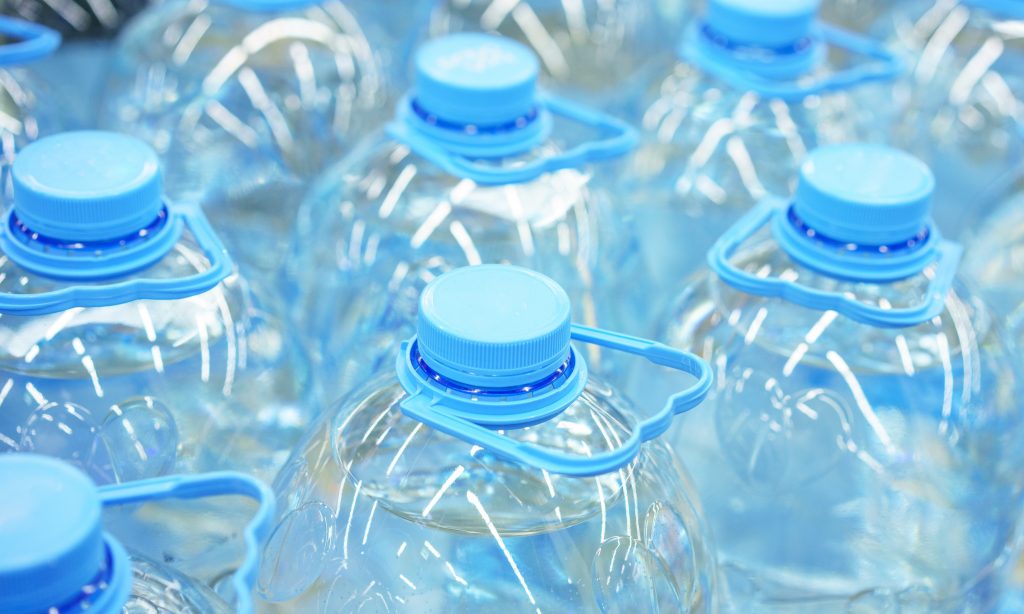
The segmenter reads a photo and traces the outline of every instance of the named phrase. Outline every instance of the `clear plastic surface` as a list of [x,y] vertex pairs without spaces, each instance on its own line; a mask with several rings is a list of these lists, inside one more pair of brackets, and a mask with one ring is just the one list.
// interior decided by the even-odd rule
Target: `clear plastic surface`
[[[668,447],[656,442],[645,445],[638,459],[619,471],[591,478],[572,478],[526,467],[496,457],[404,416],[399,405],[406,396],[390,367],[343,401],[314,427],[276,479],[280,519],[264,550],[258,590],[269,611],[335,612],[340,611],[437,611],[710,612],[716,609],[716,574],[705,528],[691,484]],[[616,446],[638,419],[631,408],[609,387],[591,378],[582,396],[555,419],[529,428],[506,431],[505,435],[570,453],[600,452]]]
[[998,315],[1003,318],[1018,348],[1024,343],[1024,269],[1024,170],[1016,174],[1000,193],[990,215],[980,223],[969,230],[965,248],[965,257],[962,269],[964,277],[970,280]]
[[122,609],[123,614],[226,614],[236,611],[210,589],[204,585],[165,566],[154,562],[136,553],[129,553],[132,560],[132,590],[129,599]]
[[[127,601],[115,611],[125,614],[227,614],[234,611],[228,604],[207,587],[165,565],[159,564],[137,553],[130,552],[127,562],[131,564],[131,588]],[[66,604],[54,604],[47,610],[48,614],[70,614],[88,610],[96,605],[97,600],[106,600],[106,592],[110,587],[110,570],[109,559],[96,577],[83,587],[78,598]]]
[[[786,301],[740,293],[707,273],[696,277],[665,319],[662,340],[702,355],[715,367],[717,388],[701,410],[679,420],[670,443],[690,469],[719,545],[719,558],[732,607],[737,611],[826,611],[983,612],[993,610],[1016,548],[1024,478],[1019,470],[1024,454],[1018,368],[999,327],[980,302],[959,284],[949,294],[942,314],[913,327],[882,329],[859,324],[833,312],[811,310]],[[742,269],[848,295],[874,305],[898,307],[920,302],[932,271],[898,282],[883,284],[843,282],[806,269],[790,260],[766,231],[754,236],[732,259]],[[633,383],[640,391],[657,389],[655,381],[642,376]]]
[[1024,20],[979,7],[985,2],[960,2],[952,0],[913,0],[891,4],[874,26],[878,36],[888,39],[890,46],[904,54],[909,71],[893,92],[889,104],[899,119],[893,124],[895,143],[918,156],[932,167],[937,180],[934,214],[942,231],[955,239],[985,215],[982,204],[991,200],[983,197],[996,178],[1024,162],[1024,139],[1020,130],[1024,97]]
[[102,127],[128,131],[152,143],[163,158],[168,196],[200,203],[238,261],[265,269],[272,268],[286,241],[296,192],[301,193],[302,181],[321,170],[324,163],[339,156],[355,138],[391,115],[395,81],[401,81],[405,24],[417,14],[398,1],[360,0],[349,2],[331,0],[288,9],[249,10],[221,1],[170,0],[150,8],[131,23],[119,40],[111,66],[101,118]]
[[[36,64],[0,66],[0,153],[0,205],[5,211],[12,199],[11,165],[18,151],[37,138],[61,131],[65,126],[60,103],[53,95],[52,87],[35,72]],[[0,54],[4,47],[0,42]]]
[[[393,360],[394,343],[413,335],[419,293],[432,278],[455,267],[484,263],[511,263],[531,268],[553,278],[571,297],[576,322],[613,328],[642,306],[639,301],[602,300],[601,296],[611,296],[613,276],[632,281],[641,262],[629,245],[629,234],[611,218],[607,191],[591,188],[591,172],[571,169],[545,174],[530,182],[486,187],[447,173],[402,145],[379,133],[330,170],[314,186],[300,210],[293,252],[286,266],[287,279],[299,287],[293,315],[311,345],[328,394],[336,395],[347,386],[358,385],[363,377]],[[555,151],[557,146],[547,142],[532,152],[493,163],[507,165]]]

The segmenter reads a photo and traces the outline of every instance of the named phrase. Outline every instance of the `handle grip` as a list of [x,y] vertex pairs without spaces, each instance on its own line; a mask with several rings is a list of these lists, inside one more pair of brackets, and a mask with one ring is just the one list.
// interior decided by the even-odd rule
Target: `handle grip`
[[656,414],[640,422],[620,446],[611,450],[589,456],[569,454],[514,440],[474,422],[445,411],[437,397],[433,397],[423,388],[403,401],[401,407],[405,414],[436,429],[502,456],[527,465],[555,473],[579,477],[587,477],[609,473],[626,465],[637,456],[643,443],[659,436],[667,430],[674,416],[686,412],[701,403],[710,391],[714,379],[708,363],[695,355],[655,342],[627,335],[574,324],[572,328],[572,338],[578,342],[596,345],[642,357],[653,363],[687,373],[698,379],[689,387],[672,395]]
[[275,499],[269,488],[257,480],[244,474],[233,472],[214,472],[200,475],[175,475],[119,484],[100,486],[100,498],[104,505],[119,505],[167,499],[192,499],[228,495],[242,495],[258,501],[259,506],[255,514],[245,528],[243,534],[246,551],[245,558],[233,576],[232,583],[236,596],[236,611],[242,614],[250,614],[253,610],[251,595],[256,579],[260,544],[269,534],[275,511]]

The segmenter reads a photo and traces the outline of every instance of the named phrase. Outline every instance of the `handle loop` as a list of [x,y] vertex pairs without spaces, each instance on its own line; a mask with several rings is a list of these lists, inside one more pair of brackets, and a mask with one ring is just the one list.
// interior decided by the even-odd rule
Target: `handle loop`
[[[738,268],[730,261],[736,250],[758,230],[778,216],[785,216],[788,206],[786,200],[768,197],[746,214],[713,245],[707,256],[708,265],[723,281],[742,292],[767,297],[777,297],[802,306],[821,311],[834,310],[858,322],[872,326],[888,328],[915,326],[940,314],[944,307],[946,297],[952,285],[962,252],[962,247],[954,242],[938,239],[920,261],[919,272],[931,264],[936,264],[934,276],[929,283],[927,295],[921,303],[911,307],[885,308],[861,302],[846,294],[816,289],[783,279],[761,277]],[[799,262],[813,269],[814,265],[786,248],[786,243],[780,242],[782,249]],[[847,278],[854,278],[852,266],[847,269]]]
[[[125,261],[115,254],[109,264],[100,263],[88,269],[92,280],[122,276],[150,265],[164,256],[173,246],[183,227],[188,227],[211,265],[201,272],[175,279],[135,277],[107,284],[74,285],[55,290],[32,294],[0,293],[0,313],[12,315],[42,315],[60,312],[77,307],[106,307],[138,300],[174,300],[198,295],[213,288],[231,274],[234,264],[227,251],[199,208],[192,206],[167,206],[170,217],[167,223],[168,240],[154,237],[151,244],[157,253],[135,253],[130,261]],[[11,237],[9,219],[5,218],[4,228],[0,232],[0,248],[16,262],[43,275],[57,277],[55,260],[60,254],[33,257]],[[68,260],[64,266],[69,269],[84,264]]]
[[478,445],[497,455],[543,470],[578,477],[586,477],[605,474],[616,470],[630,463],[639,453],[641,444],[659,436],[667,430],[674,416],[686,412],[701,403],[710,391],[713,378],[711,369],[705,361],[695,355],[652,341],[594,328],[572,324],[572,338],[577,341],[639,356],[654,364],[671,368],[694,376],[698,380],[687,388],[672,395],[661,409],[651,417],[641,421],[620,447],[590,456],[575,455],[549,450],[539,446],[514,440],[480,424],[446,411],[443,395],[433,395],[429,383],[423,382],[414,390],[407,390],[410,394],[401,404],[403,414],[471,444]]
[[[765,63],[765,72],[759,73],[755,65],[732,58],[727,53],[715,53],[707,50],[698,26],[693,26],[684,39],[680,52],[683,59],[740,89],[752,91],[763,97],[792,101],[839,90],[847,90],[862,84],[895,79],[905,68],[897,56],[875,41],[821,22],[815,24],[815,45],[820,48],[805,51],[805,61],[793,62],[794,74],[786,76],[765,74],[772,68],[770,61]],[[824,60],[826,55],[821,47],[826,45],[840,48],[868,60],[837,72],[822,76],[811,75],[817,63]]]
[[[389,136],[402,143],[451,174],[484,185],[501,185],[527,182],[547,173],[621,156],[636,146],[637,138],[635,130],[626,123],[609,115],[591,110],[556,96],[545,94],[539,98],[540,114],[538,121],[547,127],[539,129],[522,129],[522,141],[505,141],[500,144],[487,145],[467,143],[466,147],[455,146],[428,135],[416,127],[416,121],[405,109],[411,103],[406,99],[399,108],[399,117],[388,124],[386,129]],[[603,136],[599,139],[578,144],[566,151],[548,157],[538,158],[519,165],[502,168],[479,162],[478,159],[495,159],[523,152],[538,144],[550,129],[551,115],[559,116],[592,128]]]
[[214,472],[205,474],[168,476],[119,484],[104,485],[99,488],[101,501],[105,505],[119,505],[167,499],[192,499],[228,495],[242,495],[257,501],[259,508],[242,533],[247,553],[242,563],[233,575],[232,584],[236,597],[236,611],[240,614],[250,614],[253,610],[251,595],[256,579],[260,544],[269,534],[275,511],[275,499],[269,488],[257,480],[247,475],[234,472]]
[[4,66],[22,64],[43,58],[54,52],[61,45],[62,37],[58,32],[47,27],[18,19],[7,17],[0,17],[0,35],[19,40],[15,42],[0,44],[0,66]]

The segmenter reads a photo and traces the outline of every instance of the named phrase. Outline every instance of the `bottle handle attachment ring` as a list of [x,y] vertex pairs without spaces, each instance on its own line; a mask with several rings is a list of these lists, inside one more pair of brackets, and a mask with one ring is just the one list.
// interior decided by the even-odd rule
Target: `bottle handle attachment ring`
[[[895,79],[904,69],[903,61],[875,41],[818,21],[815,25],[816,44],[843,49],[866,60],[828,75],[805,77],[797,75],[787,78],[777,77],[761,74],[753,67],[742,62],[704,50],[700,28],[696,24],[684,39],[680,52],[681,56],[701,69],[743,90],[749,90],[763,97],[787,100],[801,100],[810,96],[848,89],[867,83]],[[809,62],[816,51],[807,50]],[[818,58],[824,58],[823,50],[817,50]],[[808,71],[814,69],[812,65],[803,67]]]
[[[78,269],[77,276],[91,281],[124,277],[154,263],[167,254],[177,241],[183,228],[188,228],[209,262],[209,267],[199,272],[179,278],[159,278],[133,277],[105,284],[93,283],[68,286],[55,290],[31,294],[0,293],[0,313],[25,316],[51,314],[77,307],[106,307],[138,300],[173,300],[197,295],[212,289],[232,273],[234,266],[232,259],[198,206],[167,205],[168,219],[161,237],[152,237],[152,246],[158,253],[138,253],[127,262],[118,254],[114,254],[108,263],[101,262],[87,268],[87,278]],[[57,277],[54,273],[61,267],[52,260],[60,255],[33,256],[10,235],[10,210],[0,231],[0,248],[18,264],[20,259],[25,261],[24,267],[45,276]],[[77,263],[67,262],[62,266],[70,268]]]
[[546,134],[546,130],[534,131],[526,144],[516,148],[506,144],[489,148],[485,146],[473,147],[471,156],[422,133],[402,110],[411,103],[407,100],[400,103],[399,118],[389,123],[386,129],[389,135],[451,174],[484,185],[500,185],[528,182],[544,174],[589,163],[618,157],[626,153],[636,145],[637,137],[635,130],[626,123],[609,115],[591,110],[556,96],[544,93],[538,101],[541,122],[550,122],[552,114],[589,127],[602,134],[601,138],[579,144],[563,152],[529,161],[524,164],[502,168],[477,161],[478,159],[497,158],[512,154],[537,144],[536,134]]
[[761,296],[776,297],[819,311],[833,310],[863,324],[889,328],[914,326],[939,315],[944,307],[946,297],[953,283],[963,249],[959,244],[946,240],[936,240],[930,256],[923,261],[923,266],[936,265],[923,301],[912,307],[884,308],[859,301],[845,294],[811,288],[788,280],[758,276],[737,267],[730,261],[737,249],[755,233],[778,216],[786,214],[788,202],[781,199],[769,198],[764,200],[746,214],[716,242],[708,252],[707,261],[711,269],[726,283],[740,291]]
[[572,324],[572,339],[578,342],[595,345],[639,356],[654,364],[684,372],[695,377],[697,382],[671,396],[657,413],[639,422],[629,436],[617,448],[589,456],[575,455],[547,450],[539,446],[514,440],[480,424],[445,411],[443,396],[432,394],[428,384],[423,383],[400,404],[405,415],[473,445],[478,445],[495,454],[535,468],[569,476],[584,477],[606,474],[629,464],[639,453],[641,444],[657,437],[667,430],[674,416],[686,412],[701,403],[710,391],[713,379],[712,372],[708,364],[696,355],[655,342],[609,331]]

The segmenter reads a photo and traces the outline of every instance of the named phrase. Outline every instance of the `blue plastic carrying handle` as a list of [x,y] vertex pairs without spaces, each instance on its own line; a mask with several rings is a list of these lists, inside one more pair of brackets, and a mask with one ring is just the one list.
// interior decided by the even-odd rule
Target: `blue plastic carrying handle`
[[[626,123],[609,115],[591,110],[550,94],[537,97],[541,115],[556,115],[592,128],[604,136],[599,139],[582,143],[564,152],[530,161],[523,164],[504,168],[482,163],[476,159],[496,159],[523,151],[511,149],[506,145],[489,151],[486,147],[475,148],[473,158],[447,146],[442,140],[432,138],[417,128],[404,109],[410,102],[406,99],[400,106],[399,117],[387,125],[386,130],[390,137],[402,143],[451,174],[484,185],[501,185],[528,182],[544,174],[621,156],[636,147],[637,135],[634,129]],[[550,117],[540,117],[541,122],[550,122]],[[524,149],[536,144],[534,138]]]
[[59,33],[49,28],[29,22],[7,17],[0,17],[0,35],[14,39],[18,42],[8,42],[0,45],[0,66],[4,66],[22,64],[43,58],[51,54],[60,46],[62,39]]
[[168,476],[119,484],[104,485],[99,488],[100,498],[104,505],[119,505],[169,499],[191,499],[230,495],[240,495],[254,499],[260,506],[244,530],[243,537],[246,549],[245,558],[232,577],[232,584],[236,597],[236,611],[240,614],[250,614],[253,610],[251,594],[256,581],[260,545],[269,534],[276,506],[273,494],[267,486],[247,475],[234,472],[214,472],[205,474]]
[[821,76],[810,73],[792,79],[778,78],[760,74],[744,62],[729,61],[728,57],[711,54],[703,50],[699,26],[695,25],[684,39],[680,52],[683,59],[742,90],[752,91],[763,97],[794,101],[829,92],[849,89],[865,83],[892,80],[904,71],[904,66],[900,59],[875,41],[820,22],[815,25],[816,44],[841,48],[869,60],[840,71]]
[[738,268],[730,261],[736,250],[757,231],[778,216],[784,216],[788,209],[788,201],[776,198],[766,198],[746,214],[717,241],[708,252],[707,261],[712,270],[725,282],[740,291],[761,296],[776,297],[813,309],[822,311],[833,310],[858,322],[872,326],[890,328],[915,326],[940,314],[944,307],[946,297],[952,285],[963,249],[959,244],[945,240],[936,241],[930,258],[924,260],[921,269],[935,263],[934,275],[929,284],[926,297],[917,306],[898,308],[885,308],[864,303],[844,294],[815,289],[785,279],[761,277]]
[[666,431],[674,416],[688,411],[702,402],[710,391],[713,379],[712,371],[705,361],[695,355],[655,342],[621,334],[574,324],[571,338],[579,342],[596,345],[642,357],[653,363],[690,374],[698,380],[693,385],[671,396],[656,414],[640,422],[627,439],[616,449],[591,456],[575,455],[552,451],[539,446],[514,440],[477,423],[447,412],[443,405],[444,397],[432,394],[425,382],[401,402],[403,414],[471,444],[478,445],[495,454],[532,467],[570,476],[585,477],[600,475],[614,471],[630,463],[639,453],[641,444],[657,437]]
[[[168,226],[176,229],[179,235],[182,227],[188,227],[211,265],[199,273],[179,278],[150,278],[140,275],[107,284],[87,284],[69,286],[56,290],[32,294],[0,293],[0,314],[19,315],[46,315],[77,307],[105,307],[140,300],[174,300],[198,295],[213,288],[232,273],[234,265],[227,251],[198,207],[181,205],[168,206],[169,215]],[[0,247],[18,263],[16,240],[7,236],[8,224],[0,233]],[[126,276],[126,271],[119,268],[124,263],[120,263],[109,271],[101,269],[95,270],[95,279]],[[25,260],[23,266],[33,271],[34,260]],[[48,277],[51,271],[47,268],[35,271]],[[142,264],[152,264],[153,259],[142,259]],[[155,255],[158,259],[164,255],[165,251]]]

